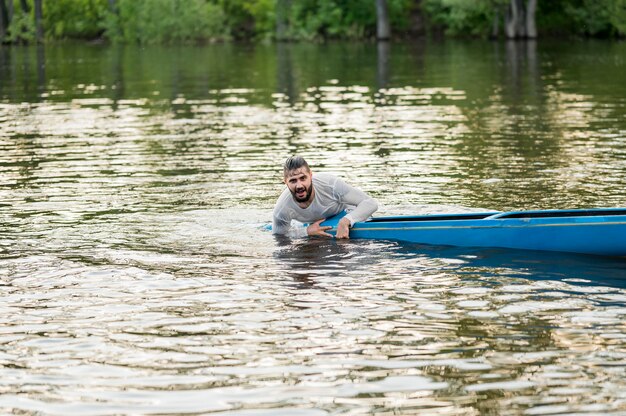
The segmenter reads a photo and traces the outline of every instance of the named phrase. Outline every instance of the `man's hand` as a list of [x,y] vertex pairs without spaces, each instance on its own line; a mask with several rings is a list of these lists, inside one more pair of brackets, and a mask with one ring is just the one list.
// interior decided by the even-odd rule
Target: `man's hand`
[[322,222],[326,219],[320,219],[307,227],[307,234],[310,236],[316,236],[333,237],[332,235],[326,232],[328,230],[333,228],[330,226],[320,226],[321,222]]
[[350,222],[347,218],[342,218],[339,222],[337,227],[336,238],[339,239],[349,239],[349,234]]

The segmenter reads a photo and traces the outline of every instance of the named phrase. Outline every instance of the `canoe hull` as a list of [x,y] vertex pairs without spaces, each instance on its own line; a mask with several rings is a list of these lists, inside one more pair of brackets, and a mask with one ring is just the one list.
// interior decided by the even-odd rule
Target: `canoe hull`
[[[567,215],[562,217],[556,216],[559,211],[527,211],[531,213],[552,213],[552,216],[525,217],[519,213],[486,213],[483,218],[477,219],[471,214],[460,214],[444,216],[398,217],[383,217],[363,222],[356,223],[349,233],[352,239],[382,239],[434,245],[477,247],[499,247],[517,249],[554,251],[613,256],[626,256],[626,215],[614,215],[618,210],[605,210],[594,215],[582,215],[590,210],[581,211],[581,216],[576,216],[575,211],[569,210]],[[322,225],[335,225],[338,219],[333,218]]]

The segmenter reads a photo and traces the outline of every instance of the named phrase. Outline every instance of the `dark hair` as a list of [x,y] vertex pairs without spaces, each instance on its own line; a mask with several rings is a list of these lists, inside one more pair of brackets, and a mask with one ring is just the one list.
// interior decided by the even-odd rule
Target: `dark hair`
[[307,171],[311,171],[308,164],[303,157],[296,155],[290,157],[286,160],[284,164],[283,169],[284,176],[287,176],[289,172],[300,168],[305,167]]

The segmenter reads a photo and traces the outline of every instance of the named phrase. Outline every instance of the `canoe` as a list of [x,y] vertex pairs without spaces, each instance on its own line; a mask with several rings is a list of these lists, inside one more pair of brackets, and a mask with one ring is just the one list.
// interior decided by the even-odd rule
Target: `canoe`
[[[375,217],[363,222],[356,222],[350,231],[350,239],[382,239],[443,246],[482,247],[497,247],[517,249],[566,252],[610,256],[626,256],[626,208],[601,208],[596,209],[546,210],[502,212],[490,212],[424,215],[418,216],[397,216]],[[322,225],[334,226],[330,233],[335,234],[337,222],[346,213],[342,213],[325,221]]]

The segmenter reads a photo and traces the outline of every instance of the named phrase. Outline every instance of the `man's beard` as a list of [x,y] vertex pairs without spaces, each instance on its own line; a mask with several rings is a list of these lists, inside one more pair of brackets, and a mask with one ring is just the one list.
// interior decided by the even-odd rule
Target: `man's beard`
[[298,190],[291,191],[293,197],[297,203],[303,203],[308,202],[311,197],[313,188],[313,184],[307,189],[305,186],[306,193],[304,197],[300,198],[298,198],[296,194]]

